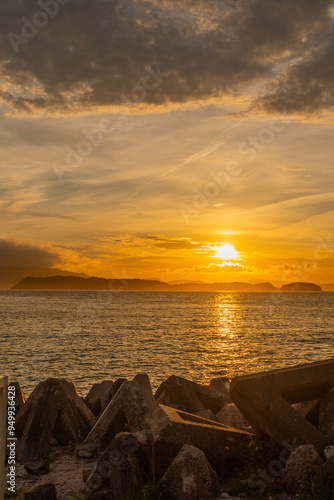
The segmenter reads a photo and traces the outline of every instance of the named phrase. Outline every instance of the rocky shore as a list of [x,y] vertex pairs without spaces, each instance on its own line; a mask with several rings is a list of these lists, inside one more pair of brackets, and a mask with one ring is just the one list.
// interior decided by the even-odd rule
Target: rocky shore
[[305,365],[232,379],[215,378],[206,386],[173,375],[162,383],[154,395],[147,374],[138,374],[131,380],[121,379],[94,384],[85,398],[80,397],[72,383],[59,379],[49,379],[40,383],[26,401],[18,381],[14,383],[16,390],[16,434],[17,440],[16,493],[7,492],[7,497],[34,500],[72,499],[103,500],[107,499],[150,500],[261,499],[334,499],[334,360]]

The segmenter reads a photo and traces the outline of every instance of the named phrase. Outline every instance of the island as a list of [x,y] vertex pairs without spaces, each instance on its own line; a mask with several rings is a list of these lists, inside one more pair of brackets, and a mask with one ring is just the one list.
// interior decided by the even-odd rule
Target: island
[[207,283],[199,283],[193,282],[173,284],[157,280],[131,279],[110,279],[95,277],[63,276],[37,277],[30,276],[23,279],[11,288],[11,290],[35,290],[102,291],[148,291],[201,292],[280,292],[307,292],[322,291],[321,287],[312,283],[294,283],[283,285],[280,289],[267,282],[254,284],[241,282],[223,283],[225,282]]

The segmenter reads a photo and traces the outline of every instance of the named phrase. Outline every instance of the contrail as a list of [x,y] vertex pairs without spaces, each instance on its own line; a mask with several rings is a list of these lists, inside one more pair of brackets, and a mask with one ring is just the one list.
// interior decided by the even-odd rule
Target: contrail
[[[224,139],[214,143],[212,146],[209,146],[202,150],[197,152],[190,156],[180,164],[164,172],[157,176],[157,178],[145,184],[144,187],[150,185],[158,180],[156,179],[162,178],[173,172],[194,161],[204,158],[221,147],[228,140],[232,137],[233,133],[229,132],[228,136],[224,136]],[[245,121],[241,120],[224,130],[224,134],[229,131],[237,127]],[[137,191],[129,196],[125,201],[129,201],[129,200],[134,198],[140,191]]]

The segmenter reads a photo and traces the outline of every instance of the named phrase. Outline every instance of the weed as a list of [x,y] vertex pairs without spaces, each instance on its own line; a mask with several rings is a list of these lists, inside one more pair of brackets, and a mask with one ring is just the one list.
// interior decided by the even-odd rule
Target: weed
[[321,471],[312,477],[309,474],[307,477],[302,491],[299,496],[299,500],[333,500],[334,496],[334,478],[324,475]]

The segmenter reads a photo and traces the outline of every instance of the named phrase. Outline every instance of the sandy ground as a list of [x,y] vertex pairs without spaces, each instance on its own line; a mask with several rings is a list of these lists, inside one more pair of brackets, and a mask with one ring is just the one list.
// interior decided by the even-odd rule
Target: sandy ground
[[[78,498],[82,498],[80,495],[83,485],[83,471],[93,469],[96,463],[97,457],[89,459],[77,457],[75,452],[68,451],[66,447],[54,446],[53,453],[55,459],[51,464],[49,473],[38,476],[28,474],[22,465],[16,463],[16,491],[21,493],[18,498],[23,499],[24,492],[34,488],[35,486],[50,483],[54,483],[57,490],[59,500],[68,500],[73,497]],[[271,496],[272,500],[292,500],[297,497],[284,494]],[[229,497],[225,492],[216,498],[220,500],[223,498],[230,500],[234,500],[235,497]]]
[[91,459],[83,458],[78,458],[74,452],[70,452],[62,447],[54,447],[53,452],[55,456],[55,461],[51,463],[50,472],[44,475],[36,476],[28,474],[22,465],[16,463],[16,491],[33,489],[35,486],[47,483],[54,483],[57,489],[59,499],[67,500],[73,496],[79,494],[83,486],[82,475],[83,471],[93,469],[96,462],[96,458]]

